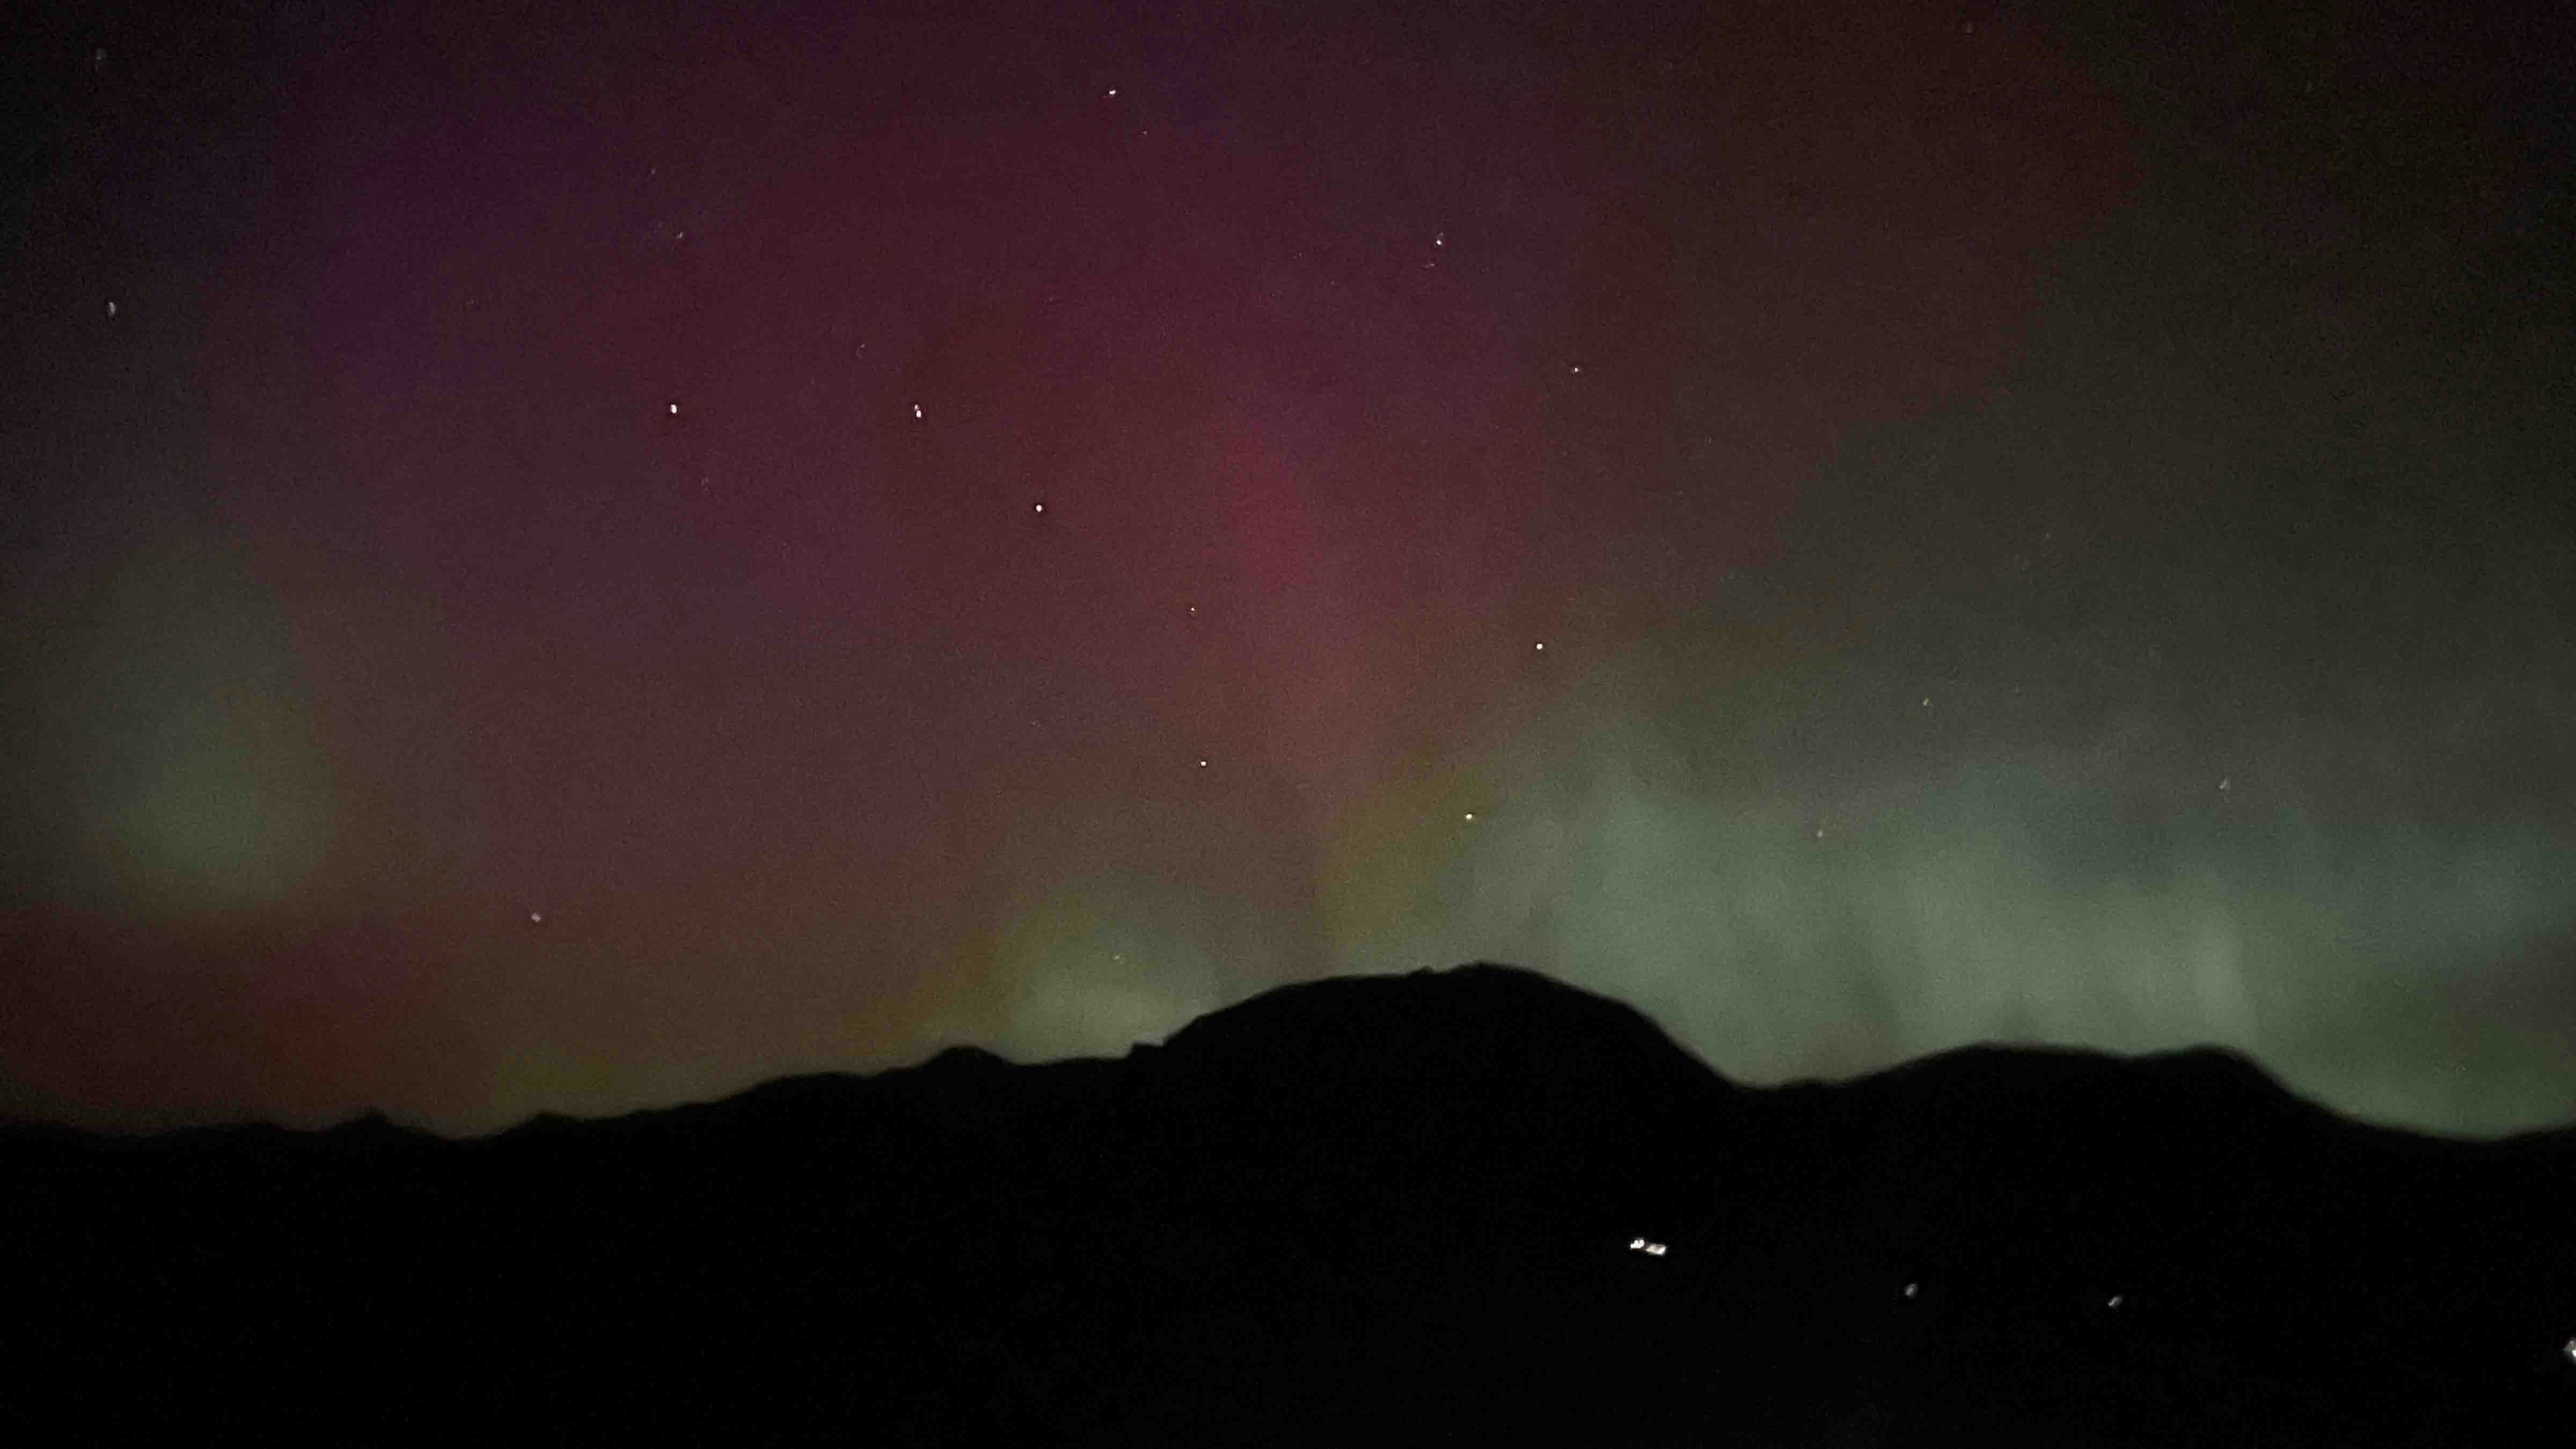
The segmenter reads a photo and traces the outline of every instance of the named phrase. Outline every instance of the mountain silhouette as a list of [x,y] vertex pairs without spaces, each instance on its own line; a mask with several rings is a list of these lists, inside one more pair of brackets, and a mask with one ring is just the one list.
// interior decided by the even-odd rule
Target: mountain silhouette
[[7,1299],[0,1432],[20,1442],[193,1440],[231,1432],[287,1443],[588,1442],[625,1434],[770,1443],[2056,1445],[2563,1445],[2576,1414],[2576,1131],[2473,1143],[2365,1126],[2301,1100],[2240,1055],[2208,1049],[2129,1058],[2065,1049],[1969,1047],[1843,1084],[1732,1084],[1628,1007],[1512,967],[1299,983],[1212,1014],[1121,1059],[1018,1065],[967,1047],[885,1074],[789,1077],[713,1102],[587,1122],[545,1115],[486,1138],[452,1141],[371,1117],[312,1134],[248,1124],[125,1138],[30,1125],[0,1129]]

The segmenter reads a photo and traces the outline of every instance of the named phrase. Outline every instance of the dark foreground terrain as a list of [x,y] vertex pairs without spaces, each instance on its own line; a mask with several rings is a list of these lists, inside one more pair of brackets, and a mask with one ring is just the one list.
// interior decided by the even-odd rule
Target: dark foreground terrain
[[0,1279],[7,1287],[0,1442],[611,1442],[1355,1443],[1833,1445],[2549,1445],[2576,1444],[2576,1132],[2473,1145],[2364,1127],[2300,1101],[2236,1055],[1967,1049],[1842,1086],[1737,1087],[1623,1006],[1505,967],[1291,986],[1215,1015],[1123,1059],[1020,1067],[962,1048],[903,1072],[777,1080],[726,1101],[593,1122],[544,1117],[490,1138],[455,1143],[369,1119],[313,1135],[242,1126],[127,1140],[20,1127],[0,1135]]

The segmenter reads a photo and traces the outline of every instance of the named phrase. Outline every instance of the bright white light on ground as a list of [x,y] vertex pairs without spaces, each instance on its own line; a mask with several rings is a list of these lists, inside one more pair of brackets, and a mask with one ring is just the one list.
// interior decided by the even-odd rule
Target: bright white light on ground
[[1668,1245],[1639,1237],[1632,1240],[1629,1246],[1631,1251],[1641,1252],[1651,1256],[1664,1256],[1668,1250]]

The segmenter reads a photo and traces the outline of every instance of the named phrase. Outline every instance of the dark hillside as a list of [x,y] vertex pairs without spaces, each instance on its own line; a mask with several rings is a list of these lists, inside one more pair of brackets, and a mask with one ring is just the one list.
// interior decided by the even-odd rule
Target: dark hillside
[[1291,986],[1211,1016],[1122,1060],[1019,1066],[964,1048],[896,1073],[776,1080],[727,1100],[593,1122],[543,1117],[489,1138],[454,1143],[369,1119],[310,1135],[251,1125],[124,1140],[21,1127],[0,1139],[10,1297],[7,1412],[104,1440],[245,1433],[291,1442],[525,1441],[638,1434],[747,1441],[1208,1443],[1425,1442],[1801,1444],[2557,1444],[2576,1415],[2576,1248],[2560,1229],[2576,1190],[2576,1142],[2567,1132],[2477,1144],[2375,1130],[2309,1106],[2243,1059],[2207,1050],[2127,1060],[2067,1050],[1971,1048],[1838,1087],[1730,1085],[1627,1007],[1506,967]]

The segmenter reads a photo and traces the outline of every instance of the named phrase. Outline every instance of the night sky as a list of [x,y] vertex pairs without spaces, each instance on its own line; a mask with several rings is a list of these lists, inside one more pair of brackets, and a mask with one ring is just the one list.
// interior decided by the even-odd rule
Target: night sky
[[450,1131],[713,1096],[788,1071],[889,1067],[963,1040],[1027,1059],[1114,1051],[1282,981],[1496,958],[1635,1003],[1734,1077],[1846,1076],[1975,1039],[2244,1048],[2302,1092],[2371,1119],[2482,1134],[2576,1119],[2576,203],[2576,32],[2517,29],[2524,6],[1209,3],[257,4],[45,7],[15,23],[0,283],[0,1113],[129,1126],[254,1117],[314,1125],[370,1108]]

